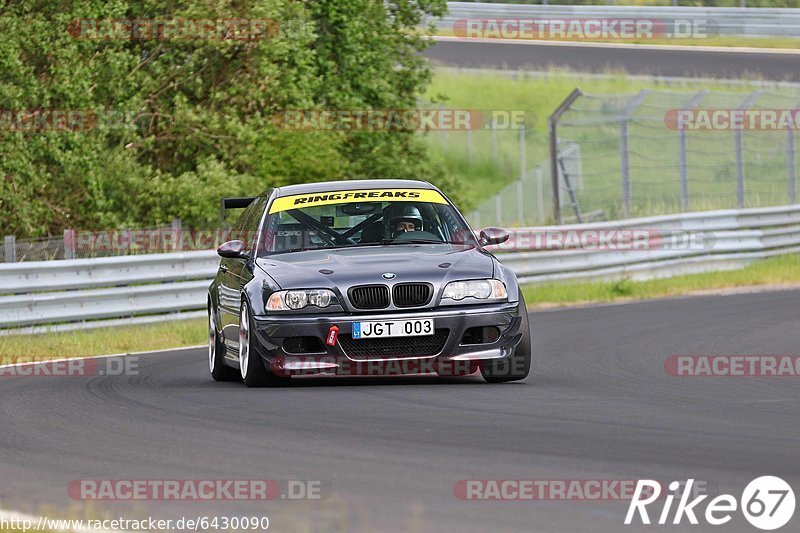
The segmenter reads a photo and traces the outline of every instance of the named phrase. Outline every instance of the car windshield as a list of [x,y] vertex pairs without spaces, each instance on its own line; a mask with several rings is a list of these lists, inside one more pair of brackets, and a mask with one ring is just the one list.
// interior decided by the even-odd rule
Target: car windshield
[[446,244],[474,246],[476,242],[474,235],[461,216],[436,190],[394,190],[346,191],[282,197],[275,200],[266,219],[258,255],[310,250],[410,244]]

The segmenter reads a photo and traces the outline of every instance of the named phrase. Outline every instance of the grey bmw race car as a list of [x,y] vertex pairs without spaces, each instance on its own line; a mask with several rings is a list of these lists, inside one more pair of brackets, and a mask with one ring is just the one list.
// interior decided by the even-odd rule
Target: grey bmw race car
[[457,209],[439,190],[427,182],[404,180],[364,180],[294,185],[271,189],[257,197],[224,199],[222,209],[245,208],[232,230],[232,239],[219,247],[220,266],[208,294],[209,340],[209,367],[214,380],[242,379],[247,386],[269,386],[283,384],[295,375],[322,374],[355,375],[388,375],[435,372],[441,375],[464,375],[479,371],[489,383],[525,379],[532,363],[529,318],[515,274],[483,247],[507,241],[509,233],[497,228],[484,229],[477,238]]

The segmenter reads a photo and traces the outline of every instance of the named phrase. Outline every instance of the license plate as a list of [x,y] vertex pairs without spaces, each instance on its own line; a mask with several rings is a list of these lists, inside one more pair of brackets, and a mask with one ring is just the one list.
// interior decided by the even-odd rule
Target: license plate
[[392,337],[421,336],[434,335],[434,318],[425,318],[423,319],[372,321],[353,322],[352,335],[353,339],[383,338]]

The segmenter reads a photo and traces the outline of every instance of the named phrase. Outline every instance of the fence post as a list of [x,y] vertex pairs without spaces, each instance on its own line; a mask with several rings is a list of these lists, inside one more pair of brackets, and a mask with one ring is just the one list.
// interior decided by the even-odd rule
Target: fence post
[[76,238],[74,229],[64,229],[63,234],[64,259],[75,259]]
[[628,123],[632,115],[650,91],[648,90],[642,90],[626,105],[620,125],[620,161],[622,184],[622,193],[623,213],[625,218],[629,217],[631,212],[631,186],[629,160],[628,131]]
[[631,200],[631,186],[629,170],[628,132],[628,118],[622,120],[620,127],[620,163],[622,183],[622,193],[623,217],[628,218],[630,214]]
[[[733,130],[734,136],[734,145],[736,166],[737,186],[737,208],[742,209],[745,205],[745,185],[743,132],[743,128],[737,128]],[[751,107],[757,98],[761,95],[763,91],[755,91],[748,95],[739,107],[739,110],[746,110]]]
[[[682,211],[688,211],[689,192],[688,187],[687,133],[686,129],[677,124],[679,133],[679,141],[680,159],[679,163],[680,177],[680,202]],[[686,109],[694,109],[709,91],[700,91],[686,105]]]
[[788,171],[788,195],[789,203],[792,204],[796,203],[797,199],[797,180],[796,173],[795,148],[793,128],[789,127],[787,130],[787,143],[786,147]]
[[543,172],[541,166],[536,166],[536,178],[537,200],[537,221],[540,222],[544,221],[545,217],[544,210],[543,185]]
[[524,125],[519,129],[519,142],[520,164],[520,179],[524,178],[526,171],[526,129]]
[[[440,136],[442,148],[444,150],[446,149],[447,141],[445,128],[441,127],[440,128]],[[444,106],[440,104],[439,109],[439,115],[441,116],[443,113]]]
[[173,246],[173,250],[177,251],[183,249],[183,243],[182,224],[180,219],[174,218],[171,222],[171,227]]
[[520,227],[524,226],[524,204],[523,200],[524,195],[524,191],[522,179],[517,181],[517,212],[518,224]]
[[549,149],[550,153],[550,168],[553,208],[553,216],[556,224],[561,224],[559,167],[558,148],[558,130],[557,132],[558,121],[563,113],[567,111],[574,101],[583,94],[579,88],[575,88],[570,94],[551,115],[548,120]]
[[737,191],[736,195],[738,208],[743,208],[745,203],[744,171],[743,148],[743,134],[741,129],[736,129],[734,132],[734,145],[736,169],[736,180]]
[[16,262],[16,249],[15,236],[11,235],[4,237],[4,262]]
[[492,148],[492,159],[496,164],[499,158],[498,149],[498,140],[497,125],[496,118],[493,117],[492,122],[491,136]]
[[467,156],[468,162],[472,163],[473,157],[473,138],[472,129],[468,128],[466,132],[467,136]]
[[680,183],[680,200],[681,210],[685,212],[688,210],[688,185],[687,138],[686,129],[679,126],[679,161]]
[[495,225],[499,226],[503,226],[502,217],[502,202],[501,197],[499,191],[495,196]]

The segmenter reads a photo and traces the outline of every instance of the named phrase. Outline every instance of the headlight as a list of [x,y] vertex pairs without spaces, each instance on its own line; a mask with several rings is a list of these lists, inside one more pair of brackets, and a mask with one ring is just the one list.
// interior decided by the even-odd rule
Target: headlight
[[312,289],[310,290],[298,290],[278,291],[273,293],[269,298],[266,305],[267,311],[272,311],[295,310],[302,309],[310,305],[320,308],[325,308],[329,306],[334,296],[332,291],[325,289]]
[[507,293],[505,285],[500,280],[490,279],[483,280],[457,281],[448,283],[444,290],[442,299],[449,299],[459,301],[468,298],[473,298],[481,300],[492,299],[503,299],[507,298]]

